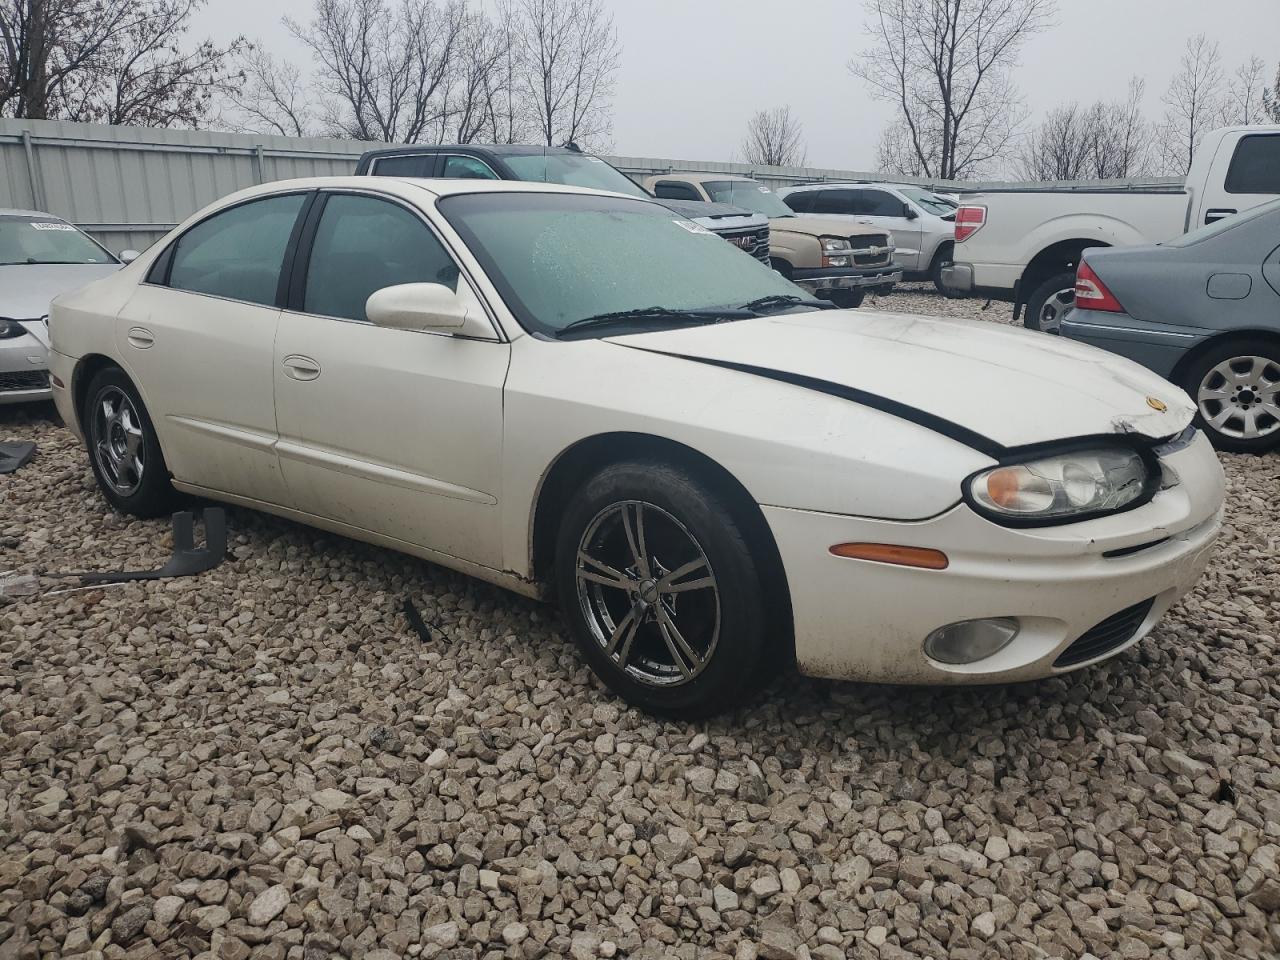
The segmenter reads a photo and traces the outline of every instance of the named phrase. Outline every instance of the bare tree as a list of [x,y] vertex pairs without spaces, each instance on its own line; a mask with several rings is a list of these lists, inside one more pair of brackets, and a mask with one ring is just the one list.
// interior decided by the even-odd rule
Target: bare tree
[[912,177],[926,177],[930,169],[936,169],[936,152],[922,158],[909,128],[903,119],[898,118],[883,129],[878,145],[876,163],[877,169],[886,173]]
[[744,161],[752,164],[782,166],[802,166],[806,163],[807,152],[801,123],[793,114],[788,104],[768,110],[758,110],[748,121],[747,132],[740,149]]
[[865,82],[875,97],[895,104],[902,133],[893,133],[891,141],[907,144],[924,176],[951,179],[974,175],[993,160],[1004,156],[1025,116],[1009,73],[1026,38],[1046,27],[1055,8],[1054,0],[865,0],[873,46],[848,65],[851,73]]
[[212,112],[214,95],[234,81],[231,59],[245,45],[241,38],[222,48],[205,39],[188,48],[181,46],[193,15],[206,0],[0,0],[0,115],[168,126],[199,126]]
[[1098,102],[1086,108],[1074,103],[1053,109],[1023,143],[1018,158],[1018,171],[1024,178],[1036,181],[1116,178],[1140,175],[1145,171],[1151,127],[1140,113],[1145,84],[1138,78],[1132,78],[1126,101],[1112,103]]
[[1165,168],[1169,173],[1184,174],[1189,170],[1193,157],[1205,133],[1222,120],[1224,98],[1224,81],[1218,44],[1200,34],[1188,40],[1178,70],[1163,98],[1166,108],[1159,132],[1160,147]]
[[598,142],[607,138],[611,131],[611,97],[622,50],[611,18],[599,0],[517,0],[521,54],[522,93],[528,97],[541,141],[549,145],[568,142]]
[[1264,89],[1262,95],[1264,116],[1269,122],[1280,124],[1280,66],[1278,64],[1273,86]]
[[311,136],[315,131],[311,95],[299,68],[293,64],[276,58],[257,44],[247,48],[238,59],[237,65],[244,80],[227,92],[227,96],[232,112],[229,124],[239,130],[298,137]]
[[1254,56],[1238,67],[1234,74],[1227,80],[1220,121],[1223,125],[1254,124],[1266,121],[1267,115],[1264,105],[1265,88],[1264,83],[1265,65],[1261,58]]
[[321,120],[327,132],[360,140],[392,142],[443,141],[453,109],[448,94],[467,21],[465,4],[452,0],[442,5],[429,0],[401,0],[393,5],[389,0],[316,0],[313,18],[306,26],[286,18],[286,26],[311,50],[317,64],[316,83],[324,99],[321,106]]

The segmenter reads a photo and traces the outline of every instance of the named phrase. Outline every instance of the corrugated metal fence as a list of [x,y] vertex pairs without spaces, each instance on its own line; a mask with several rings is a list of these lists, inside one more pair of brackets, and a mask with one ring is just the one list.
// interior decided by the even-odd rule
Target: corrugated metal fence
[[[233,191],[259,183],[290,178],[350,174],[367,144],[344,140],[108,126],[58,121],[0,119],[0,206],[42,210],[75,222],[115,252],[128,248],[143,249],[197,209]],[[730,173],[751,176],[776,187],[823,180],[876,179],[875,173],[828,168],[755,166],[746,164],[672,160],[659,158],[609,157],[614,165],[636,178],[673,171]],[[1008,184],[934,181],[925,185],[954,192],[965,192]],[[1108,186],[1145,185],[1176,185],[1179,180],[1106,182]]]

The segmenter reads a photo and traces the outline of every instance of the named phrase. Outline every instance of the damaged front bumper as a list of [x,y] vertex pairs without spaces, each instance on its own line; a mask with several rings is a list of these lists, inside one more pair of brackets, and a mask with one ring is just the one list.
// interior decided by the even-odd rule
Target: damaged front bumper
[[902,269],[895,265],[867,270],[859,270],[848,268],[830,268],[794,269],[790,278],[795,283],[814,295],[830,291],[843,291],[862,290],[870,292],[888,292],[902,280]]
[[[1053,528],[1008,528],[985,519],[962,503],[927,521],[896,521],[844,516],[775,507],[762,508],[781,552],[792,600],[797,662],[802,673],[829,678],[898,683],[951,685],[1029,680],[1063,673],[1113,656],[1140,640],[1203,573],[1222,524],[1223,472],[1207,439],[1199,434],[1193,443],[1160,461],[1179,480],[1140,509]],[[964,664],[942,663],[926,654],[923,643],[934,631],[966,620],[1017,620],[1017,636],[992,655]],[[842,543],[890,544],[944,551],[949,561],[945,569],[926,569],[833,556],[829,547]],[[1111,625],[1120,614],[1129,615],[1123,632]]]

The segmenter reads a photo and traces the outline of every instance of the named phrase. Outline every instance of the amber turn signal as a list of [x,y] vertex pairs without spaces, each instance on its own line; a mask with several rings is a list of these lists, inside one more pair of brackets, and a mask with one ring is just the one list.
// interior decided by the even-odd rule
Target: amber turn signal
[[836,556],[877,562],[936,570],[947,569],[949,561],[945,553],[934,549],[885,544],[855,542],[833,545],[829,552]]

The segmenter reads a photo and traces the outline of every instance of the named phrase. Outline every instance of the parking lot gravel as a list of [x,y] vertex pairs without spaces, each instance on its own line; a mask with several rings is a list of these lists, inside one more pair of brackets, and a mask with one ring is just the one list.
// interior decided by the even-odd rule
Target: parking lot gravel
[[[229,509],[231,540],[225,563],[197,577],[0,601],[0,957],[421,958],[802,958],[1275,957],[1280,951],[1280,640],[1280,458],[1227,457],[1229,523],[1207,576],[1140,645],[1105,664],[1049,681],[981,689],[909,689],[781,677],[761,700],[706,724],[657,721],[614,700],[582,665],[555,611],[430,565],[249,511]],[[168,523],[115,516],[95,491],[84,452],[50,409],[0,409],[0,439],[36,439],[37,460],[0,481],[0,570],[120,569],[159,565],[171,548]],[[982,306],[905,289],[878,305],[959,315]],[[424,641],[404,618],[408,599],[430,628]]]

